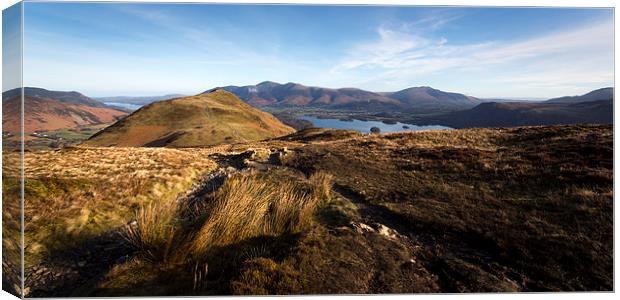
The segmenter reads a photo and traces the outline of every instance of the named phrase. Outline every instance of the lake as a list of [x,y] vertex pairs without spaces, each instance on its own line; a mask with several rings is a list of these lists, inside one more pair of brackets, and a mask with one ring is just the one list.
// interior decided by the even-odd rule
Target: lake
[[134,104],[119,102],[104,102],[104,104],[112,106],[115,106],[124,108],[132,110],[136,110],[143,106]]
[[[301,119],[311,122],[315,127],[328,128],[352,130],[356,130],[365,133],[369,133],[371,127],[380,127],[381,133],[394,132],[428,130],[453,129],[449,127],[437,125],[419,126],[397,122],[396,124],[388,124],[378,121],[363,121],[359,120],[345,121],[337,119],[322,119],[311,116],[302,116]],[[408,129],[402,127],[404,126],[410,127]]]

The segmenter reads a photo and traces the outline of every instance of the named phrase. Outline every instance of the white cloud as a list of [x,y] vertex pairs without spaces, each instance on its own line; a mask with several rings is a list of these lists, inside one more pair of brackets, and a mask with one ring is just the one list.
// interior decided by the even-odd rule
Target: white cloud
[[613,82],[613,25],[610,21],[590,24],[577,28],[517,41],[488,41],[477,43],[454,45],[443,37],[432,37],[401,29],[389,29],[384,26],[377,28],[378,39],[353,46],[346,56],[331,69],[332,74],[339,75],[364,71],[374,75],[364,78],[363,84],[371,85],[375,82],[385,82],[406,87],[429,76],[453,75],[457,73],[463,76],[476,77],[481,81],[507,85],[512,84],[522,85],[523,90],[539,87],[575,87],[587,84],[591,86],[604,85]]

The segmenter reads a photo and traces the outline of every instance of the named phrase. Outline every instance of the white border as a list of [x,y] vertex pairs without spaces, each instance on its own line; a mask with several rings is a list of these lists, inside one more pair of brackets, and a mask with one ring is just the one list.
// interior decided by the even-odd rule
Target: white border
[[[612,0],[477,0],[412,0],[406,1],[400,0],[338,0],[334,1],[324,0],[286,0],[282,1],[272,0],[219,0],[215,1],[179,0],[134,0],[130,1],[116,0],[109,0],[105,1],[91,1],[95,2],[164,2],[187,3],[243,3],[252,4],[256,3],[275,4],[279,3],[288,4],[373,5],[409,5],[432,6],[481,6],[536,7],[546,6],[561,7],[611,7],[616,8],[617,4]],[[475,299],[479,297],[489,299],[497,297],[504,299],[546,299],[551,298],[567,300],[596,298],[597,299],[615,299],[615,293],[562,293],[528,294],[518,293],[520,294],[465,294],[456,296],[443,294],[437,295],[382,295],[373,297],[392,299],[410,299],[414,297],[418,299],[449,299],[455,297],[462,299]],[[291,298],[320,299],[326,297],[346,300],[363,298],[369,296],[303,296]],[[2,10],[19,2],[18,0],[1,0],[0,6]],[[16,299],[11,295],[3,291],[0,294],[0,299]],[[619,143],[614,125],[614,149],[618,149]],[[617,261],[614,259],[614,278],[617,279],[618,269]],[[620,115],[620,106],[614,104],[614,116]],[[175,297],[174,299],[181,299],[186,298],[190,299],[205,298],[210,297]],[[614,150],[614,162],[620,158],[620,154]],[[618,26],[615,22],[615,42],[617,43]],[[615,51],[614,61],[616,67],[618,64],[618,53]],[[614,237],[617,237],[618,227],[614,223]],[[618,282],[614,279],[614,291],[618,291]],[[27,2],[46,2],[46,0],[27,0]],[[61,0],[65,2],[85,2],[78,0]],[[257,297],[263,299],[274,299],[282,297]],[[614,205],[614,217],[618,209],[618,205]],[[141,299],[161,299],[153,297],[141,297]],[[614,247],[614,258],[618,253],[617,248]],[[614,190],[617,177],[614,171]],[[614,203],[619,198],[614,195]],[[134,299],[132,298],[111,298],[115,299]],[[0,50],[3,45],[0,38]],[[0,68],[3,66],[0,61]],[[0,144],[0,152],[2,149]]]
[[[73,0],[61,0],[57,1],[51,0],[25,0],[25,2],[148,2],[163,2],[192,3],[238,3],[247,4],[256,3],[279,4],[325,4],[336,5],[340,4],[349,5],[412,5],[435,6],[445,5],[456,6],[518,6],[522,7],[533,6],[537,7],[542,6],[569,7],[614,7],[616,6],[613,0],[591,0],[587,1],[581,0],[410,0],[406,1],[402,0],[385,0],[381,1],[375,0],[336,0],[332,1],[328,0],[269,0],[207,0],[203,1],[197,0],[107,0],[95,1]],[[3,9],[12,5],[18,2],[17,0],[8,0],[0,6]]]

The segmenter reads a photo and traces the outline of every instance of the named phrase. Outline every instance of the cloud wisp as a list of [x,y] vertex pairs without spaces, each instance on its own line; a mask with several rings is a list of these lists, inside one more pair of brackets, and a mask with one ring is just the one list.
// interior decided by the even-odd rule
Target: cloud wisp
[[579,86],[583,83],[606,84],[613,81],[613,26],[608,22],[599,22],[585,25],[581,27],[516,41],[489,41],[466,44],[452,44],[443,37],[432,37],[412,31],[404,30],[402,25],[395,29],[384,26],[377,28],[377,39],[353,46],[345,57],[331,69],[331,74],[338,75],[363,71],[375,73],[374,78],[366,78],[367,81],[387,81],[406,86],[408,82],[415,81],[427,76],[451,72],[457,72],[462,75],[487,73],[487,81],[508,84],[532,85],[532,83],[562,86]]

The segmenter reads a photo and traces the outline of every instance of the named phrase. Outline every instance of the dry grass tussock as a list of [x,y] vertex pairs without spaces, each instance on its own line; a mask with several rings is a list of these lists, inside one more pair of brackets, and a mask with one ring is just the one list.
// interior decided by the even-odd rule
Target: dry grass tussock
[[231,178],[214,196],[214,207],[207,220],[198,233],[192,247],[196,254],[204,253],[209,247],[230,244],[251,237],[266,235],[277,235],[301,231],[310,225],[314,211],[321,201],[328,199],[331,186],[329,181],[331,177],[322,173],[314,176],[310,179],[311,187],[309,191],[291,181],[278,181],[265,180],[255,175],[242,175]]
[[236,243],[251,238],[265,236],[275,236],[300,232],[310,227],[313,221],[313,215],[318,206],[331,200],[331,175],[321,172],[311,176],[308,180],[299,180],[284,178],[276,180],[268,175],[252,173],[246,174],[237,174],[227,180],[218,190],[207,197],[208,205],[202,213],[196,212],[191,215],[197,216],[194,220],[180,220],[182,207],[179,205],[159,202],[143,207],[137,215],[137,226],[128,230],[126,237],[146,260],[157,260],[161,263],[177,264],[192,258],[196,261],[204,260],[212,249]]
[[135,246],[147,261],[166,261],[170,255],[175,240],[176,232],[175,230],[176,226],[175,214],[178,210],[178,201],[161,201],[163,202],[151,203],[142,206],[136,213],[136,222],[128,226],[123,237]]

